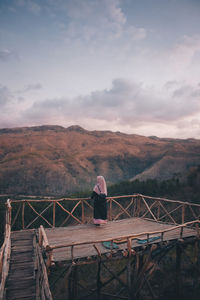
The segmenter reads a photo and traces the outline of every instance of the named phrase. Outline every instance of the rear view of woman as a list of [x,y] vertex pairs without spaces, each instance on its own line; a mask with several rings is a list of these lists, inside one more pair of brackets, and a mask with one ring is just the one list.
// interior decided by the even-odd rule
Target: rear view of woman
[[100,226],[98,225],[107,223],[107,203],[106,199],[107,193],[107,188],[105,180],[103,176],[97,176],[97,182],[95,186],[94,187],[93,192],[91,196],[92,199],[94,199],[94,217],[93,221],[95,225]]

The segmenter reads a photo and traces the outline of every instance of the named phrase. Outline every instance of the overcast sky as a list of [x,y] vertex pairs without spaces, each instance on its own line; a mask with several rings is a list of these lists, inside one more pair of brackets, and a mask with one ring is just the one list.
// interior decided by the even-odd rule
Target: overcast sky
[[89,130],[108,130],[139,134],[147,136],[156,135],[160,137],[193,138],[200,138],[200,0],[194,0],[10,0],[0,0],[0,128],[52,124],[65,126],[79,125]]

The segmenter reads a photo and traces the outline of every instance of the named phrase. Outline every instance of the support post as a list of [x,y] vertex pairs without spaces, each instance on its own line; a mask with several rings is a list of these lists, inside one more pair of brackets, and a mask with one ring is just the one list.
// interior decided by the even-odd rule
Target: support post
[[97,260],[98,265],[97,268],[98,266],[97,275],[97,299],[100,300],[101,296],[101,279],[100,275],[101,271],[101,260],[99,256],[98,258],[98,262]]
[[177,299],[180,295],[181,289],[181,261],[182,251],[181,247],[177,242],[176,249],[176,293]]

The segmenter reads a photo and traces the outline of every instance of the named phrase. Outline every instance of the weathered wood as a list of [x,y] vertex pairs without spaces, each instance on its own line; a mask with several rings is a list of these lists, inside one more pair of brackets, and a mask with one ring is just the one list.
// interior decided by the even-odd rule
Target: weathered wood
[[[75,210],[80,204],[81,203],[83,202],[79,201],[74,207],[69,214],[66,219],[62,222],[61,227],[66,224],[66,223],[69,219],[69,218],[73,216],[74,217],[75,218],[77,218],[72,215],[74,214],[73,213]],[[67,213],[68,211],[63,208]],[[80,220],[77,222],[81,223]]]
[[25,206],[25,202],[23,202],[22,205],[22,229],[24,229],[25,228],[24,223],[24,214]]
[[[124,213],[124,211],[121,212],[117,214],[115,217],[114,220],[117,220]],[[126,208],[123,209],[128,213],[127,211],[132,204],[133,202],[133,199],[131,199],[130,203],[128,205]],[[129,214],[130,215],[130,214]],[[131,216],[130,217],[131,217]]]
[[48,280],[47,271],[42,255],[41,250],[38,246],[37,244],[37,252],[39,259],[39,263],[40,271],[42,274],[43,283],[42,286],[44,290],[45,296],[46,296],[45,299],[52,300],[53,300],[49,286]]
[[[200,223],[199,219],[195,221],[187,222],[187,223],[175,226],[173,226],[163,230],[147,231],[136,234],[132,234],[125,236],[124,234],[123,236],[119,235],[117,238],[117,239],[121,239],[126,237],[128,240],[128,238],[135,239],[140,238],[144,236],[151,235],[160,234],[168,232],[182,228],[192,224],[199,223]],[[66,247],[76,246],[80,245],[91,244],[100,243],[113,240],[112,238],[108,238],[100,239],[96,238],[89,241],[80,241],[82,242],[77,241],[70,243],[66,243],[58,245],[59,244],[53,245],[51,247],[52,250],[55,249]]]
[[170,215],[174,212],[181,208],[182,206],[183,205],[179,205],[179,206],[171,210],[165,214],[161,217],[159,218],[159,222],[160,221],[165,218],[165,217]]
[[47,236],[43,226],[41,225],[40,224],[39,233],[39,245],[42,246],[42,244],[45,248],[50,246],[49,245],[49,244]]
[[112,199],[112,202],[116,203],[121,209],[121,210],[131,218],[131,215],[124,209],[122,205],[118,203],[115,199]]
[[55,227],[55,223],[56,209],[56,202],[53,202],[53,227]]
[[160,203],[161,206],[166,213],[166,214],[171,220],[174,224],[177,224],[170,214],[168,212],[165,207],[164,207],[162,203]]
[[185,220],[185,205],[182,205],[182,215],[181,216],[182,220],[182,224],[184,224]]
[[[147,209],[147,211],[140,217],[143,218],[147,215],[147,214],[152,212],[152,208],[158,203],[156,202],[152,203],[150,207],[149,207],[144,199],[143,197],[143,202],[144,200],[146,204],[144,204],[148,206]],[[153,218],[155,217],[154,221],[155,219],[157,222],[157,218],[153,215],[152,214]]]
[[18,207],[18,209],[14,218],[11,225],[11,229],[13,227],[15,223],[21,209],[22,204],[20,203]]
[[28,229],[40,216],[52,206],[55,202],[55,201],[51,203],[46,207],[46,208],[42,210],[43,211],[39,213],[41,214],[39,214],[25,227]]
[[84,201],[81,201],[81,209],[82,215],[81,213],[82,217],[82,223],[85,223],[85,216],[84,205]]
[[180,294],[181,284],[181,259],[182,253],[181,248],[178,243],[176,246],[176,295],[179,299]]
[[66,209],[57,201],[56,203],[63,209],[61,210],[64,210],[66,212],[79,223],[81,224],[81,221],[77,218],[70,212]]
[[109,221],[112,221],[112,199],[109,199]]
[[51,225],[49,221],[36,211],[32,205],[28,202],[27,202],[31,209],[40,217],[51,227],[53,227],[52,223]]

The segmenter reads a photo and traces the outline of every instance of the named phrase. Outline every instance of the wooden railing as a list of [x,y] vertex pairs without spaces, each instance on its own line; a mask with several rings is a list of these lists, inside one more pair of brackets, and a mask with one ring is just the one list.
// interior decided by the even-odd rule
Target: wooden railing
[[[47,227],[59,227],[71,224],[76,224],[91,223],[93,216],[93,201],[89,198],[78,198],[74,199],[70,198],[61,198],[63,199],[23,200],[11,200],[13,213],[12,224],[12,230],[21,229],[37,228],[41,225]],[[120,196],[107,198],[108,218],[109,221],[127,218],[136,217],[150,219],[156,222],[160,222],[172,224],[183,224],[191,221],[200,219],[200,205],[192,203],[146,196],[139,194],[134,195]]]
[[0,253],[0,277],[1,281],[0,288],[0,299],[4,299],[4,294],[6,279],[8,275],[10,259],[11,247],[11,212],[12,208],[11,205],[10,200],[7,200],[6,207],[7,205],[5,220],[5,225],[4,242],[1,248]]
[[42,251],[41,247],[39,245],[36,241],[36,237],[34,240],[35,255],[35,259],[36,279],[36,299],[49,300],[53,300],[49,285],[48,278],[47,270],[46,265],[43,258]]

